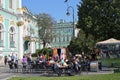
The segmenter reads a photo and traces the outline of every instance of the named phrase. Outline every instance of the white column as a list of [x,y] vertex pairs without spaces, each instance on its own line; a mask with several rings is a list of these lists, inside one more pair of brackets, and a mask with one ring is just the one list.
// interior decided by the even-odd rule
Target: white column
[[[23,50],[24,52],[23,48],[24,50],[23,43],[24,43],[23,40],[23,25],[19,25],[21,26],[18,26],[18,58],[21,59],[23,58]],[[23,14],[22,7],[22,0],[18,0],[18,5],[19,11],[18,9],[19,13],[18,11],[19,14]],[[22,21],[22,17],[18,17],[20,18],[20,21]]]
[[35,53],[35,44],[32,40],[31,44],[30,48],[31,46],[31,53]]
[[22,8],[22,0],[18,0],[18,8]]
[[18,13],[22,14],[23,13],[22,8],[22,0],[18,0],[18,5],[19,11],[18,9],[19,12]]
[[19,31],[18,36],[19,41],[18,39],[19,44],[18,49],[19,53],[18,54],[19,59],[22,59],[23,57],[23,26],[19,26],[19,30],[18,33]]

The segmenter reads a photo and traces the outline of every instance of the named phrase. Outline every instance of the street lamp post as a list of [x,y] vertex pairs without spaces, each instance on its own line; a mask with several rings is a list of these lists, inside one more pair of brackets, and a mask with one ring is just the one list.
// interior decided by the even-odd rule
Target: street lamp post
[[72,16],[73,18],[73,24],[72,22],[73,26],[73,40],[75,37],[75,32],[74,19],[74,8],[71,6],[70,5],[67,9],[67,11],[66,15],[70,16],[68,15],[70,15],[69,9],[71,8],[73,12]]

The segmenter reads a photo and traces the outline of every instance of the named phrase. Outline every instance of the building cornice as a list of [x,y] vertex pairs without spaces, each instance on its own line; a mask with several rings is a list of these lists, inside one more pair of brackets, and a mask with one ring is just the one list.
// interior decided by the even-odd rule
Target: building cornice
[[1,7],[0,6],[0,10],[7,13],[17,17],[19,16],[13,12],[8,11],[8,10]]

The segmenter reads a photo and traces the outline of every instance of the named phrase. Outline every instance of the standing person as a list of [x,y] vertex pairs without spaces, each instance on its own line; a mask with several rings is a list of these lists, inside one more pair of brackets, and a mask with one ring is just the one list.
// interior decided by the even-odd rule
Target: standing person
[[10,69],[13,69],[13,61],[11,60],[11,56],[9,54],[8,59],[8,64]]
[[18,58],[17,54],[16,54],[14,62],[14,66],[16,70],[18,67]]
[[6,66],[8,59],[6,55],[4,58],[4,62],[5,66]]
[[23,68],[26,68],[27,63],[27,59],[26,56],[23,56],[22,62],[23,66]]
[[45,61],[45,56],[46,55],[42,54],[41,58],[44,63]]
[[14,62],[15,57],[13,53],[12,53],[11,57],[11,61]]
[[27,63],[27,59],[26,56],[23,56],[22,63],[25,64]]
[[65,53],[61,53],[60,58],[61,59],[65,59],[66,57]]
[[11,61],[11,57],[12,56],[8,55],[8,65]]
[[27,56],[27,62],[29,66],[31,64],[31,60],[30,56]]
[[59,60],[59,55],[57,53],[54,57],[54,60],[57,61]]
[[26,56],[23,56],[22,63],[23,67],[22,72],[25,72],[26,70],[27,64],[27,60]]

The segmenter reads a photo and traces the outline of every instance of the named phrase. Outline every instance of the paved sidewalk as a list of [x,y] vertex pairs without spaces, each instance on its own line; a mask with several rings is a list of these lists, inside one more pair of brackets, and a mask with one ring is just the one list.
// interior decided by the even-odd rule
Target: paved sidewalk
[[[35,73],[29,73],[25,74],[21,73],[9,73],[4,71],[9,70],[8,64],[7,66],[1,66],[0,69],[0,80],[6,80],[12,77],[25,77],[38,76],[45,76],[48,74],[46,73],[41,73],[43,74]],[[110,74],[114,73],[114,72],[110,70],[108,70],[104,71],[92,72],[90,72],[86,73],[88,72],[80,72],[82,73],[75,76],[86,75],[92,75],[105,74]],[[48,75],[52,77],[53,76],[57,76],[57,74],[53,75],[49,74]]]
[[10,78],[15,74],[11,73],[0,73],[0,80],[6,80]]
[[89,73],[85,72],[82,72],[81,75],[93,75],[106,74],[111,74],[115,72],[113,71],[99,71],[97,72],[87,72]]

